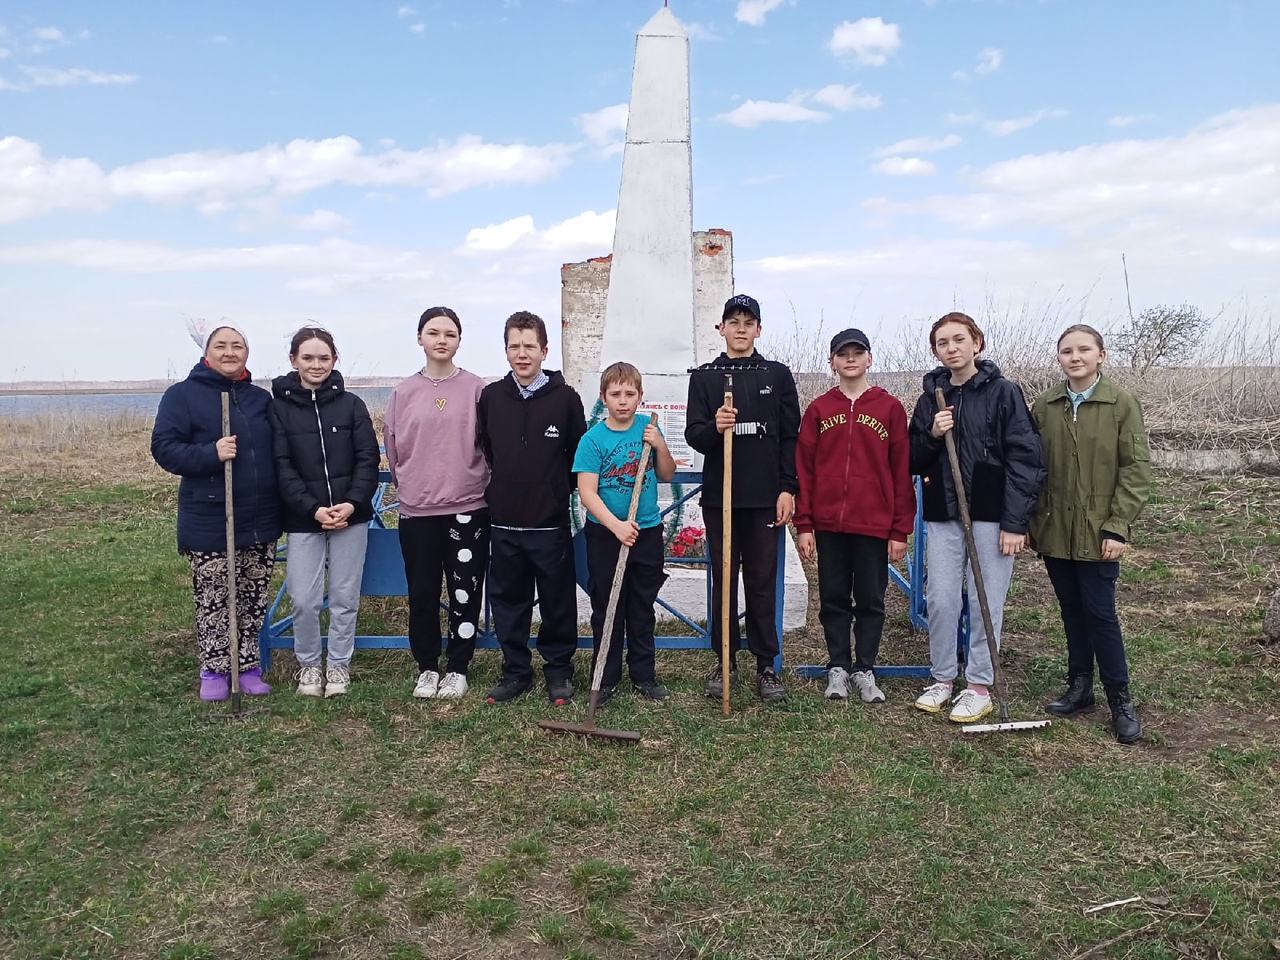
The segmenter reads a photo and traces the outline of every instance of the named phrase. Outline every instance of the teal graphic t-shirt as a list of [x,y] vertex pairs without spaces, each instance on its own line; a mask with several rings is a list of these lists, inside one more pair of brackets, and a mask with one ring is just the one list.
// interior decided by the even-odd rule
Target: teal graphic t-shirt
[[[610,429],[604,419],[589,429],[579,443],[573,465],[574,472],[599,474],[598,491],[605,505],[616,518],[626,519],[642,448],[644,429],[648,421],[648,415],[638,414],[626,431]],[[657,526],[661,521],[658,503],[654,454],[651,450],[635,520],[642,529]],[[588,513],[590,522],[596,522]]]

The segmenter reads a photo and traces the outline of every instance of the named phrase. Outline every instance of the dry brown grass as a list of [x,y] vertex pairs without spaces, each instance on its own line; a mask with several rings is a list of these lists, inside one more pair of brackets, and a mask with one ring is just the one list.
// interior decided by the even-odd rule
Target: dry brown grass
[[57,477],[87,483],[160,483],[168,476],[151,458],[149,448],[153,417],[131,413],[94,415],[41,414],[0,418],[0,476],[15,478]]

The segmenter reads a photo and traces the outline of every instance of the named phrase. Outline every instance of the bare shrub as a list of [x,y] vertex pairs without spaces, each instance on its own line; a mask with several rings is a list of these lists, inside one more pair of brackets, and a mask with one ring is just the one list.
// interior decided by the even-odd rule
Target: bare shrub
[[1112,350],[1120,362],[1141,373],[1146,373],[1154,367],[1168,365],[1179,356],[1193,352],[1200,345],[1211,319],[1196,307],[1185,303],[1177,306],[1159,305],[1142,311],[1112,337]]

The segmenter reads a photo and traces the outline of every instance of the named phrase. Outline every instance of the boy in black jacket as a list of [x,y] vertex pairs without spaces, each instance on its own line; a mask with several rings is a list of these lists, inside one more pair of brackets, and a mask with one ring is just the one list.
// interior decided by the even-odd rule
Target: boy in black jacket
[[[795,381],[787,365],[761,357],[754,345],[761,332],[759,303],[747,295],[736,295],[726,302],[719,329],[727,348],[716,360],[695,370],[690,378],[685,437],[689,445],[704,455],[701,501],[712,568],[712,612],[720,610],[723,524],[724,430],[734,430],[730,591],[730,646],[732,662],[741,643],[741,629],[736,616],[738,568],[740,564],[744,583],[748,648],[756,661],[756,693],[765,701],[783,700],[787,694],[773,666],[780,649],[775,619],[778,538],[794,512],[797,487],[796,448],[801,418]],[[720,620],[713,612],[710,634],[717,660],[705,684],[708,696],[722,697]],[[724,406],[724,374],[732,374],[734,407]],[[731,664],[731,682],[737,682],[736,664]]]
[[503,654],[503,675],[487,696],[490,703],[512,700],[529,689],[533,681],[530,636],[535,584],[541,621],[536,645],[542,656],[549,701],[559,706],[574,698],[572,655],[577,646],[577,612],[573,553],[569,521],[569,499],[576,480],[571,468],[578,444],[586,428],[582,400],[559,372],[541,370],[547,354],[547,332],[542,318],[522,310],[508,318],[503,332],[511,375],[484,387],[479,399],[478,415],[481,443],[492,473],[485,495],[492,523],[489,595],[495,628]]

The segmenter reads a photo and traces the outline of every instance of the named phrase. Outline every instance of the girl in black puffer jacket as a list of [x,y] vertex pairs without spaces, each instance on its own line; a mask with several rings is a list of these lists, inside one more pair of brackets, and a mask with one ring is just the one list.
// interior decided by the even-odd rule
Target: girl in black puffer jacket
[[[313,696],[334,696],[347,692],[369,524],[373,516],[372,499],[377,487],[380,456],[376,434],[364,401],[345,391],[342,375],[334,368],[338,355],[332,336],[322,328],[306,325],[293,336],[289,355],[295,371],[273,380],[273,400],[269,412],[273,430],[277,479],[283,500],[284,529],[288,536],[287,584],[292,605],[295,655],[299,665],[298,694]],[[319,614],[324,602],[326,558],[329,576],[330,628],[327,669],[322,672]]]
[[[1025,546],[1028,526],[1045,474],[1044,459],[1038,432],[1020,388],[1003,377],[994,362],[977,359],[985,344],[983,334],[973,319],[962,313],[950,313],[937,320],[930,331],[931,350],[943,365],[927,375],[909,427],[911,472],[923,479],[922,509],[927,528],[928,604],[932,683],[915,702],[920,710],[937,713],[952,701],[952,687],[958,673],[957,628],[966,591],[972,612],[977,609],[977,595],[965,586],[974,580],[945,441],[946,432],[954,435],[975,541],[991,614],[995,647],[999,647],[1005,597],[1012,575],[1015,557]],[[988,686],[994,678],[982,617],[970,616],[970,643],[965,670],[967,685],[950,706],[949,720],[962,723],[977,721],[993,710]],[[945,406],[939,409],[935,389],[943,390]]]

